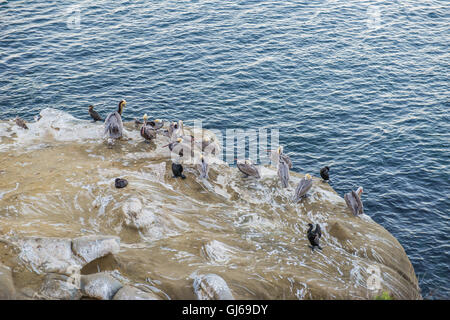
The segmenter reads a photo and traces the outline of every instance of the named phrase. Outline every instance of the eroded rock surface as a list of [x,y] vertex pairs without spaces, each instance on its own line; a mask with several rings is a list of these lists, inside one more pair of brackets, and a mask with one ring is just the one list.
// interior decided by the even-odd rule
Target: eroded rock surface
[[129,227],[141,230],[146,230],[151,227],[154,222],[155,222],[155,218],[154,213],[144,208],[140,200],[136,198],[132,198],[123,204],[122,210],[125,221],[125,225]]
[[77,279],[70,279],[68,276],[50,273],[51,274],[46,275],[40,290],[40,295],[47,299],[72,300],[77,300],[81,299],[82,295],[81,291],[78,286]]
[[6,300],[15,299],[16,293],[16,292],[13,281],[11,269],[8,267],[1,264],[0,265],[0,300]]
[[73,239],[37,237],[29,237],[18,240],[18,246],[20,250],[19,258],[33,269],[37,273],[71,273],[68,269],[80,269],[89,262],[109,254],[113,254],[118,252],[120,248],[120,238],[108,236],[87,236]]
[[160,298],[154,294],[146,292],[143,291],[131,286],[127,285],[123,287],[115,294],[113,300],[160,300]]
[[93,298],[97,299],[106,300],[111,300],[115,295],[123,286],[121,282],[117,280],[107,273],[103,272],[89,275],[82,275],[80,285],[83,295]]
[[234,300],[234,298],[229,287],[223,278],[215,274],[208,274],[204,275],[197,275],[194,280],[193,287],[198,300]]
[[84,263],[88,263],[94,260],[107,255],[108,254],[115,254],[119,252],[120,248],[120,237],[102,236],[84,236],[72,240],[72,249],[75,254],[83,259]]

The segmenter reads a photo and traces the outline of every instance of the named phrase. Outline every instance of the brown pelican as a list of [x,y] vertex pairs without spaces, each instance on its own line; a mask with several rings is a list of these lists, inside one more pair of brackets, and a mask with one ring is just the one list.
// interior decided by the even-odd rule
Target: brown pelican
[[294,167],[290,158],[287,154],[283,153],[283,147],[281,146],[279,146],[276,152],[269,150],[267,151],[272,153],[272,159],[277,165],[279,160],[279,159],[283,159],[284,162],[288,165],[289,169],[292,169]]
[[126,101],[122,99],[119,103],[118,110],[109,114],[105,120],[105,134],[108,134],[109,138],[114,139],[118,139],[122,137],[123,133],[123,125],[121,115],[123,111],[123,109],[126,105]]
[[144,122],[140,130],[140,133],[143,138],[147,141],[150,141],[156,138],[156,130],[153,129],[149,126],[147,126],[147,121],[148,117],[145,113],[143,117],[144,121]]
[[29,129],[26,124],[26,122],[22,119],[18,117],[15,118],[15,123],[20,127],[24,129]]
[[209,137],[207,136],[203,138],[201,142],[201,148],[203,153],[215,155],[219,153],[219,147],[215,141],[214,137]]
[[208,164],[205,159],[203,155],[200,156],[200,161],[201,161],[197,166],[200,173],[200,178],[204,178],[206,179],[208,178],[208,174],[209,168]]
[[327,181],[329,180],[329,168],[330,167],[327,166],[323,167],[320,171],[320,175],[325,183]]
[[158,119],[154,119],[156,120],[149,121],[145,124],[155,130],[157,130],[163,127],[164,124],[162,120]]
[[178,128],[178,124],[175,122],[171,122],[167,130],[167,136],[171,139],[172,139],[174,131]]
[[280,179],[281,180],[282,188],[287,188],[289,184],[288,185],[289,179],[289,169],[288,165],[284,160],[284,159],[280,157],[278,164],[278,168],[277,172]]
[[296,203],[300,201],[301,199],[305,197],[307,192],[309,191],[312,186],[312,177],[308,174],[306,174],[304,178],[302,178],[296,188],[294,195],[294,202]]
[[243,174],[244,172],[244,177],[253,176],[257,178],[260,178],[260,175],[258,170],[256,166],[252,164],[250,160],[246,159],[244,162],[238,161],[237,163],[237,167]]
[[94,119],[94,122],[99,121],[103,121],[103,120],[98,113],[94,110],[94,106],[92,105],[90,105],[89,108],[89,112],[90,116]]
[[174,141],[164,146],[162,147],[164,147],[168,146],[171,152],[178,152],[178,155],[182,157],[183,155],[183,148],[182,144],[183,140],[180,136],[180,138],[177,138],[176,141]]
[[310,223],[308,224],[309,228],[307,232],[307,236],[309,241],[311,245],[312,251],[314,251],[314,247],[318,247],[318,249],[322,250],[321,246],[319,244],[319,240],[322,234],[321,233],[321,229],[319,224],[316,224],[316,228],[313,230],[314,225]]
[[181,120],[179,120],[177,126],[176,126],[174,131],[173,134],[174,134],[176,138],[181,137],[185,135],[184,132],[184,128],[183,121]]
[[352,190],[351,192],[345,194],[344,197],[348,207],[352,212],[355,216],[364,213],[363,206],[363,204],[360,198],[363,191],[363,187],[359,187],[356,192]]

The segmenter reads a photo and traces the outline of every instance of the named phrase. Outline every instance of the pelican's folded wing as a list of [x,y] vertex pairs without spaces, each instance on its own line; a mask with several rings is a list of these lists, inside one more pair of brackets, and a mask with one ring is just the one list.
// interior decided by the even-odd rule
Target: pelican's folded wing
[[354,197],[352,193],[350,192],[351,193],[346,193],[344,196],[344,198],[346,202],[348,207],[352,212],[355,215],[357,215],[358,210],[357,207],[356,200],[355,202]]

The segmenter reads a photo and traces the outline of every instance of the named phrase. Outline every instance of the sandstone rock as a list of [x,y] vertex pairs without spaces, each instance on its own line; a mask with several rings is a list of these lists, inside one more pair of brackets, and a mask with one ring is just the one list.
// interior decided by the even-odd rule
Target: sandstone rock
[[12,277],[12,273],[10,268],[1,264],[0,265],[0,300],[10,300],[15,299],[16,292],[13,281]]
[[85,264],[90,262],[96,259],[107,255],[108,254],[115,254],[119,252],[120,248],[120,237],[104,236],[84,236],[72,240],[72,249],[75,254],[83,259]]
[[140,230],[149,228],[155,221],[154,213],[144,208],[143,208],[142,204],[140,200],[136,198],[132,198],[123,205],[122,210],[125,220],[125,224],[129,227],[135,228]]
[[47,298],[51,299],[72,300],[79,300],[82,296],[80,288],[77,286],[77,282],[73,283],[69,277],[62,275],[55,274],[49,273],[45,278],[40,290],[40,294]]
[[82,267],[78,260],[73,256],[71,246],[71,239],[56,238],[29,237],[24,239],[19,240],[19,246],[21,250],[19,258],[26,263],[30,264],[34,271],[38,273],[45,272],[51,272],[64,273],[68,267],[73,266]]
[[120,248],[120,238],[111,236],[87,236],[76,238],[74,240],[63,238],[29,237],[18,240],[18,245],[21,251],[19,257],[22,261],[30,265],[34,271],[38,274],[42,272],[49,273],[56,273],[71,274],[68,269],[76,269],[80,270],[86,264],[98,258],[111,254],[118,253]]
[[108,300],[112,299],[115,295],[123,286],[120,282],[108,274],[103,272],[89,275],[82,275],[80,285],[81,283],[81,290],[83,294],[89,297],[104,300]]
[[145,292],[134,287],[126,285],[127,286],[122,287],[115,295],[113,299],[114,300],[162,300],[156,295],[151,293]]
[[336,238],[341,241],[345,241],[353,238],[350,231],[340,222],[334,222],[331,226],[329,233]]
[[215,274],[207,274],[205,275],[199,275],[195,277],[193,285],[195,294],[196,294],[198,300],[235,300],[227,284],[224,279],[219,276]]

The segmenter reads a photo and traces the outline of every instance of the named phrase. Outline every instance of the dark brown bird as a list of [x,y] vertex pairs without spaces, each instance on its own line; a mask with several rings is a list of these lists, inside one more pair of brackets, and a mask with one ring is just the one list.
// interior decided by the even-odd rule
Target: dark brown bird
[[118,188],[123,188],[127,186],[128,185],[128,181],[126,179],[116,178],[115,181],[115,187]]
[[183,167],[177,158],[172,164],[172,166],[173,178],[182,177],[180,178],[185,179],[186,177],[183,173]]
[[18,117],[16,117],[15,122],[18,126],[24,129],[29,129],[26,124],[25,120],[22,119]]
[[103,120],[98,113],[94,110],[94,106],[92,105],[90,105],[89,108],[89,112],[90,116],[94,119],[94,122],[99,121],[103,121]]
[[327,166],[323,167],[320,171],[320,175],[325,183],[327,181],[329,180],[329,168],[330,167]]
[[164,125],[164,123],[163,121],[159,119],[157,119],[149,121],[145,124],[155,130],[161,129]]
[[319,240],[322,234],[321,233],[320,225],[316,223],[316,227],[313,231],[313,224],[309,223],[309,228],[307,232],[307,236],[309,241],[311,245],[312,251],[314,251],[314,247],[318,247],[318,249],[322,250],[321,246],[319,244]]
[[156,130],[152,129],[151,127],[147,125],[147,120],[148,118],[146,114],[143,116],[144,122],[140,130],[140,133],[143,138],[147,141],[150,141],[156,138]]

